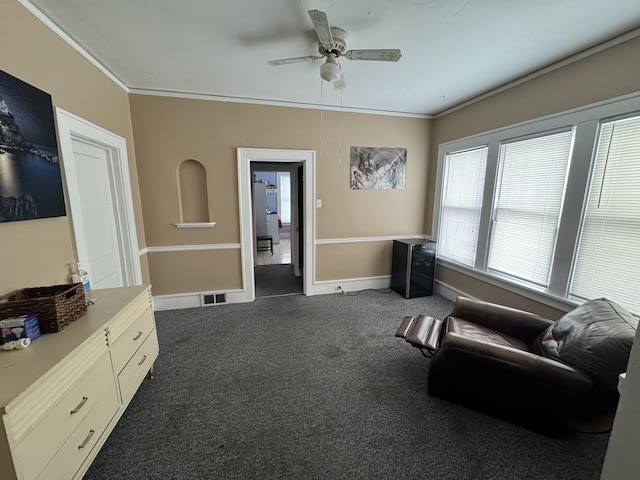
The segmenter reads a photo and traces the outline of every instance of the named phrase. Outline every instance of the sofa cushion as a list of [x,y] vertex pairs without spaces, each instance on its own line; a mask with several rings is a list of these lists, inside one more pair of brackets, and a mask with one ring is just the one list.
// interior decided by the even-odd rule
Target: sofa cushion
[[569,312],[548,328],[535,340],[533,347],[534,351],[549,358],[555,359],[582,370],[591,375],[606,388],[616,391],[619,373],[625,372],[638,323],[636,318],[615,302],[602,298],[588,301]]

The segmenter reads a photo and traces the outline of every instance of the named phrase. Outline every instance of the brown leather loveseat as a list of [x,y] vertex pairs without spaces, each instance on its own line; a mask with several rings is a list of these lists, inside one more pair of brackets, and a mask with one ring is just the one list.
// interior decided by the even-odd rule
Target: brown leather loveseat
[[[406,318],[396,335],[403,336],[414,345],[422,349],[421,341],[431,342],[431,357],[428,374],[428,394],[486,411],[493,414],[533,426],[560,424],[573,417],[596,415],[615,407],[618,398],[617,385],[619,374],[625,371],[637,327],[638,320],[618,304],[605,299],[590,300],[554,322],[531,313],[459,296],[452,312],[441,324],[424,316],[411,321]],[[434,335],[438,340],[433,344]]]

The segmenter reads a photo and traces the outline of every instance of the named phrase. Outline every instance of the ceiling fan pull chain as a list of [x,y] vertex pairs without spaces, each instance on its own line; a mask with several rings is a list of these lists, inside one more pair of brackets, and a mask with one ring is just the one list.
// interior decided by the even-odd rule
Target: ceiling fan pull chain
[[342,138],[343,116],[343,90],[340,90],[340,117],[339,138],[338,145],[339,153],[339,157],[338,164],[340,164],[342,159],[341,138]]
[[321,139],[320,150],[320,159],[322,162],[323,158],[323,153],[324,135],[324,131],[323,112],[324,108],[323,101],[323,81],[324,80],[320,79],[320,120]]

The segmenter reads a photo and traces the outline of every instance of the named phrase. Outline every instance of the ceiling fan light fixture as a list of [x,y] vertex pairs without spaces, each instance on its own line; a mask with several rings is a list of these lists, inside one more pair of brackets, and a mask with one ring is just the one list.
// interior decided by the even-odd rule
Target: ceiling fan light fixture
[[322,79],[328,82],[335,82],[340,78],[341,74],[341,67],[337,62],[336,58],[334,54],[329,54],[326,61],[320,68],[320,75]]
[[381,49],[347,50],[346,41],[348,36],[346,31],[340,28],[330,26],[325,12],[317,10],[309,10],[308,13],[312,22],[318,38],[318,52],[321,56],[307,56],[272,60],[267,63],[274,66],[318,60],[326,58],[325,62],[320,67],[320,75],[322,80],[334,84],[335,89],[342,90],[346,85],[341,67],[337,60],[342,57],[351,60],[360,60],[394,62],[398,61],[402,55],[400,49]]

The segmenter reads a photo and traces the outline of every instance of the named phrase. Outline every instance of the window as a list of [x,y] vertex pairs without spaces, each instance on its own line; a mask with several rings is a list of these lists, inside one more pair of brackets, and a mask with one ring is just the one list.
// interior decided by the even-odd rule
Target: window
[[571,152],[573,134],[573,130],[502,144],[500,149],[497,191],[492,217],[492,225],[488,263],[488,269],[544,286],[548,285],[564,191],[567,169]]
[[469,266],[473,266],[477,247],[478,228],[482,203],[482,198],[487,156],[487,146],[447,154],[445,161],[444,183],[440,219],[439,255]]
[[571,287],[571,295],[585,299],[604,297],[610,298],[640,313],[640,297],[637,292],[640,281],[640,117],[631,118],[604,123],[601,128],[583,221]]
[[279,206],[278,210],[280,215],[280,220],[284,223],[291,223],[291,199],[290,174],[287,172],[278,172],[278,179]]
[[640,93],[499,129],[439,145],[438,170],[441,192],[436,201],[434,224],[438,245],[438,262],[448,268],[560,309],[581,301],[602,297],[618,302],[635,314],[640,314],[640,298],[637,293],[640,277]]

